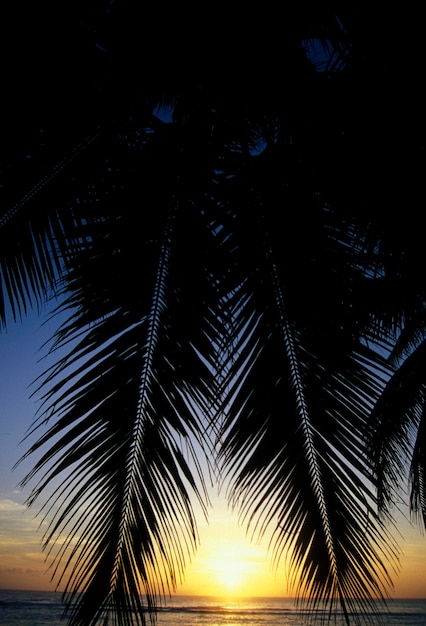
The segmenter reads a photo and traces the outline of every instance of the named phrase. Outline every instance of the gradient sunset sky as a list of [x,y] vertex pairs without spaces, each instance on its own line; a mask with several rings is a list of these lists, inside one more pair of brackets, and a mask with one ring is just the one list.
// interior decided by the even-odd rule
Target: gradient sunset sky
[[[0,335],[0,589],[54,590],[41,547],[42,531],[39,527],[39,519],[34,518],[37,509],[28,511],[24,503],[30,489],[21,490],[16,486],[33,464],[29,462],[12,471],[13,466],[25,450],[25,444],[19,445],[32,421],[39,403],[29,397],[34,388],[31,384],[47,365],[39,361],[44,353],[40,348],[56,324],[41,327],[42,319],[34,317],[21,324],[11,324],[7,333]],[[290,595],[287,585],[284,561],[278,571],[273,570],[267,549],[267,541],[258,545],[248,538],[244,527],[239,525],[237,515],[228,509],[224,494],[218,495],[214,486],[211,493],[212,505],[208,522],[199,517],[200,547],[186,567],[184,582],[179,583],[176,593],[183,595],[278,596]],[[417,527],[412,526],[401,517],[399,542],[402,549],[399,574],[393,574],[394,586],[392,596],[398,598],[426,598],[426,538]]]

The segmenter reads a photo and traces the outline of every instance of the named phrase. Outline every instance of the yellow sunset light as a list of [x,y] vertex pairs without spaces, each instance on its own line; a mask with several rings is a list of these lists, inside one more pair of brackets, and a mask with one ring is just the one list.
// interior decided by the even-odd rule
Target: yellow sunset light
[[259,543],[247,532],[247,528],[239,522],[237,514],[229,508],[223,495],[211,493],[211,507],[207,521],[199,516],[199,525],[200,543],[185,570],[183,581],[177,586],[176,593],[182,596],[202,596],[235,598],[269,596],[284,596],[285,579],[283,570],[276,577],[267,553],[267,538]]
[[219,589],[224,593],[228,592],[237,593],[243,593],[249,580],[252,568],[244,555],[238,550],[228,545],[226,549],[223,548],[216,552],[214,556],[210,557],[209,568],[217,589]]

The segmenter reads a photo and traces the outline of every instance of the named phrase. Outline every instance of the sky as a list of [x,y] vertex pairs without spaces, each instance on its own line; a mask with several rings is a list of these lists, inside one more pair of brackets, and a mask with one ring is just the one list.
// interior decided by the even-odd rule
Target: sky
[[[7,333],[0,335],[0,589],[20,589],[51,590],[55,588],[41,547],[42,531],[39,518],[35,517],[37,509],[28,510],[25,503],[31,488],[19,489],[18,484],[32,465],[32,460],[11,470],[25,450],[25,444],[20,444],[33,419],[39,405],[36,398],[29,397],[36,388],[30,384],[47,366],[40,359],[44,353],[40,348],[53,329],[53,324],[42,327],[42,319],[33,316],[22,323],[10,324]],[[183,581],[179,582],[175,593],[181,595],[254,596],[290,596],[286,579],[285,564],[277,571],[273,570],[266,543],[257,544],[249,539],[244,527],[239,524],[237,514],[228,508],[224,493],[218,493],[214,487],[211,493],[211,506],[208,523],[199,515],[199,548],[186,567]],[[419,528],[411,526],[401,515],[399,526],[400,534],[399,543],[402,551],[399,575],[393,575],[394,585],[392,596],[396,598],[426,598],[426,538]]]

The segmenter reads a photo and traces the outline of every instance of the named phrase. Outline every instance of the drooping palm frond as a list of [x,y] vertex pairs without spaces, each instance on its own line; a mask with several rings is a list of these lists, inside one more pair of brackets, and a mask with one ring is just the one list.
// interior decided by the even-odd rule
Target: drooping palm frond
[[[393,560],[397,553],[389,535],[389,528],[378,519],[372,474],[365,457],[363,435],[365,403],[374,381],[366,379],[365,370],[360,364],[348,363],[351,375],[357,368],[361,386],[351,392],[345,376],[330,383],[326,382],[330,374],[317,364],[317,383],[302,381],[294,391],[295,398],[288,392],[288,379],[293,372],[277,348],[278,334],[273,334],[268,345],[259,350],[259,362],[243,382],[230,411],[230,429],[224,441],[223,459],[232,475],[230,498],[253,534],[259,537],[271,534],[270,547],[277,568],[284,559],[289,565],[290,590],[310,597],[313,609],[321,600],[333,607],[335,601],[341,602],[345,611],[356,611],[354,597],[370,598],[365,604],[371,608],[375,601],[370,600],[385,593],[390,581],[387,563]],[[276,363],[276,377],[269,381],[262,373],[270,362]],[[251,389],[250,403],[243,403],[244,393]]]
[[[236,208],[229,236],[235,267],[243,266],[247,277],[236,283],[234,309],[235,351],[230,351],[228,388],[225,403],[227,415],[222,434],[223,446],[219,453],[227,474],[231,473],[230,499],[254,534],[260,537],[271,531],[271,548],[276,565],[287,552],[292,586],[300,595],[308,594],[314,611],[324,601],[332,611],[335,602],[340,603],[346,618],[363,621],[356,615],[359,597],[369,610],[374,607],[377,597],[385,598],[391,581],[387,563],[396,562],[397,548],[377,512],[373,473],[368,459],[365,436],[368,415],[391,373],[383,357],[366,346],[363,337],[363,316],[352,311],[358,307],[363,311],[365,303],[359,301],[361,285],[368,280],[358,267],[356,257],[348,264],[347,246],[342,245],[342,231],[335,234],[328,223],[328,211],[314,200],[304,207],[304,219],[311,210],[309,225],[299,225],[297,213],[281,225],[272,211],[268,212],[268,198],[261,198],[262,216],[253,206],[264,191],[252,176],[254,202],[246,198],[245,213]],[[272,188],[267,184],[266,189],[278,214],[292,197],[285,185]],[[315,253],[317,249],[328,250],[320,256]],[[286,248],[286,236],[292,240]]]
[[[59,580],[67,576],[66,592],[72,590],[71,600],[79,590],[84,592],[70,623],[94,623],[105,610],[112,609],[125,615],[133,623],[128,611],[133,607],[144,622],[138,595],[144,592],[151,610],[159,597],[173,589],[183,572],[185,560],[196,544],[196,525],[187,489],[192,489],[201,501],[202,492],[190,468],[192,462],[185,457],[181,444],[191,459],[203,428],[196,415],[197,397],[188,400],[185,379],[179,384],[182,372],[174,371],[170,353],[161,352],[153,325],[160,310],[126,329],[126,318],[121,309],[88,332],[66,358],[67,366],[73,368],[72,374],[50,392],[55,395],[66,385],[66,389],[47,410],[55,412],[55,422],[29,451],[34,452],[50,443],[49,451],[42,455],[28,479],[44,471],[30,497],[30,502],[57,480],[62,481],[45,507],[48,514],[60,507],[51,520],[45,538],[46,547],[58,541],[62,532],[68,532],[64,546],[60,544],[54,562],[55,571],[63,570]],[[117,330],[122,323],[125,329],[114,337],[108,331],[111,325]],[[107,345],[93,353],[96,346],[105,342],[107,332]],[[167,369],[170,384],[161,383]],[[202,459],[196,457],[196,466],[201,473]],[[205,396],[208,391],[202,387],[198,393]],[[76,366],[81,357],[85,364]]]
[[380,511],[384,513],[401,504],[401,492],[408,483],[411,473],[411,510],[425,518],[424,485],[425,474],[424,461],[424,412],[425,390],[425,344],[423,343],[407,357],[390,379],[374,408],[369,419],[369,431],[368,445],[379,487],[378,498]]
[[[179,197],[179,185],[171,190],[174,202],[162,200],[158,211],[143,211],[146,204],[159,199],[160,191],[154,196],[156,161],[150,150],[145,185],[141,185],[138,201],[125,167],[126,184],[115,186],[116,194],[97,207],[103,190],[99,188],[94,196],[91,220],[80,219],[77,206],[74,227],[69,230],[68,274],[63,286],[60,312],[70,310],[69,318],[58,330],[54,349],[65,349],[65,355],[46,375],[42,385],[48,389],[36,430],[54,420],[27,453],[43,453],[25,482],[40,476],[30,496],[31,504],[54,484],[56,489],[43,508],[49,523],[44,545],[54,557],[54,574],[64,581],[68,600],[72,603],[71,624],[95,624],[107,611],[128,624],[133,618],[145,623],[141,595],[145,594],[149,611],[153,614],[158,597],[171,591],[182,576],[186,559],[196,545],[197,535],[190,491],[206,508],[205,477],[209,462],[199,458],[210,450],[205,412],[215,405],[216,337],[224,334],[216,314],[218,294],[208,261],[218,243],[209,220],[209,197],[204,198],[205,211]],[[60,542],[61,533],[68,533],[65,543]],[[136,244],[128,246],[132,234]]]
[[410,507],[411,511],[415,519],[422,522],[424,528],[426,528],[426,475],[425,446],[426,448],[425,435],[425,420],[423,413],[417,433],[417,437],[414,446],[414,452],[412,456],[410,470],[411,488]]
[[[86,167],[91,145],[97,139],[97,135],[86,137],[83,141],[75,146],[59,162],[47,167],[47,172],[13,204],[5,209],[0,219],[1,254],[0,265],[0,321],[5,325],[9,312],[15,320],[23,317],[34,302],[39,304],[46,300],[46,293],[55,289],[55,284],[63,269],[61,256],[65,247],[64,232],[71,217],[68,213],[67,200],[75,170],[74,165],[81,171]],[[54,205],[51,200],[52,192],[56,195]],[[61,187],[66,193],[60,191]]]

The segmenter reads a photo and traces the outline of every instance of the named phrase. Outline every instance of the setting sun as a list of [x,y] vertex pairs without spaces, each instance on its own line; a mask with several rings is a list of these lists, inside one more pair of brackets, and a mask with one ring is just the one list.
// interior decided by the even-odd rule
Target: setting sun
[[200,546],[185,571],[184,579],[177,589],[177,594],[187,596],[198,595],[234,598],[286,595],[286,579],[282,569],[276,577],[267,553],[267,541],[259,544],[249,538],[244,527],[238,523],[237,516],[228,509],[223,497],[216,497],[212,495],[212,507],[209,517],[209,522],[204,522],[200,517]]
[[247,556],[243,552],[230,545],[227,545],[215,553],[215,556],[211,558],[210,567],[212,575],[214,578],[217,586],[221,588],[222,593],[230,592],[242,594],[246,588],[249,581],[252,568],[247,560]]
[[[205,592],[209,595],[227,596],[231,595],[236,597],[257,595],[263,577],[271,578],[271,574],[267,565],[264,549],[250,543],[247,538],[230,531],[229,536],[221,538],[212,536],[205,543],[196,559],[195,568],[198,572],[194,571],[199,583],[204,584]],[[193,575],[188,578],[193,580]]]

